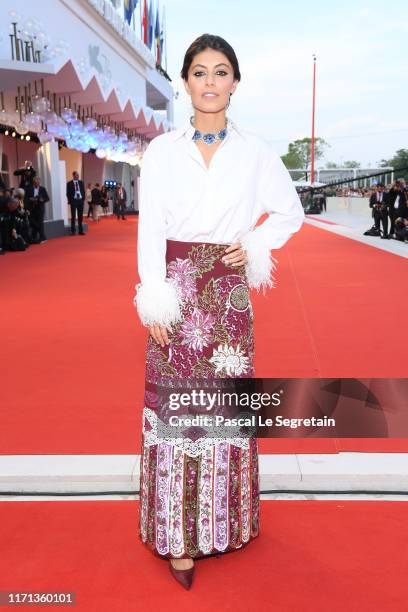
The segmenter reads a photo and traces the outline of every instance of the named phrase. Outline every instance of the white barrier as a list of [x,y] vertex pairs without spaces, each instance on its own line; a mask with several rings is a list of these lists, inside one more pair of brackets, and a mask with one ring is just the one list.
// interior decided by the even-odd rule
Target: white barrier
[[339,212],[346,213],[353,216],[357,216],[361,218],[366,218],[368,223],[372,218],[372,210],[369,206],[369,198],[363,197],[354,197],[347,196],[343,197],[327,197],[327,212],[332,212],[334,213]]

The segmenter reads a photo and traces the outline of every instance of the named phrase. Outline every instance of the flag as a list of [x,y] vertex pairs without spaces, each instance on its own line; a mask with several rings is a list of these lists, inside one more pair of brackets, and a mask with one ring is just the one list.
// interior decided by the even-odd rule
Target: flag
[[154,28],[153,23],[154,19],[153,12],[153,0],[150,0],[148,15],[148,46],[151,50],[152,46],[153,40],[153,30]]
[[164,42],[165,30],[165,6],[163,6],[162,19],[162,24],[160,32],[160,63],[162,63],[163,59]]
[[159,9],[158,4],[156,10],[155,32],[155,36],[156,58],[156,62],[159,66],[161,64],[160,45],[160,32],[159,13]]
[[142,20],[143,30],[143,38],[144,44],[148,45],[148,19],[147,4],[147,0],[144,0],[143,16]]
[[124,17],[125,19],[128,23],[130,25],[133,13],[137,5],[138,0],[124,0]]

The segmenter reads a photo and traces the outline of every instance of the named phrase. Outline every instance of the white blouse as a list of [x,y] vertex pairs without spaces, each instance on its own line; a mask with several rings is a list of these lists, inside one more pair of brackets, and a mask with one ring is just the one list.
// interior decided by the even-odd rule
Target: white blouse
[[[192,138],[194,130],[189,121],[181,128],[158,136],[151,141],[143,155],[140,180],[138,236],[138,270],[141,282],[136,285],[135,305],[142,323],[147,326],[157,323],[168,326],[180,318],[180,301],[175,288],[166,277],[166,239],[227,244],[240,241],[247,254],[246,272],[249,286],[257,289],[276,286],[272,274],[278,261],[271,256],[270,249],[279,249],[302,225],[305,216],[303,208],[288,171],[279,156],[263,138],[241,129],[229,119],[227,135],[217,148],[207,168],[202,155]],[[262,213],[269,213],[268,218],[259,226],[254,228]]]

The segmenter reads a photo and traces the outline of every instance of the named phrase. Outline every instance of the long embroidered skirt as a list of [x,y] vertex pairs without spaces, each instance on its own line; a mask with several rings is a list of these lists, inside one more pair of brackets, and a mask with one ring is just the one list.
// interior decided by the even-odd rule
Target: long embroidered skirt
[[157,409],[157,384],[185,379],[241,378],[254,376],[253,363],[254,352],[253,313],[244,267],[231,267],[220,261],[227,245],[221,244],[167,240],[166,266],[168,279],[175,284],[182,302],[182,320],[172,325],[172,331],[167,333],[171,344],[162,347],[148,334],[146,362],[145,394],[141,456],[139,537],[157,555],[168,558],[196,558],[240,549],[259,534],[259,484],[257,437],[211,438],[207,436],[177,439],[160,435],[160,413]]

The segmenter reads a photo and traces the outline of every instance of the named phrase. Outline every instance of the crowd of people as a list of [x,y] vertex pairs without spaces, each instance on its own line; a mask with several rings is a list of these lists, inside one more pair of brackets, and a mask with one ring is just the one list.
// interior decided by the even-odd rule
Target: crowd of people
[[372,210],[372,214],[374,221],[374,225],[368,232],[369,235],[375,235],[379,236],[383,239],[395,238],[401,241],[408,242],[408,191],[405,183],[401,180],[396,180],[387,192],[385,184],[377,183],[375,190],[370,194],[369,205]]
[[[33,166],[31,161],[27,160],[22,168],[17,169],[13,174],[19,178],[19,187],[7,188],[0,178],[0,256],[8,251],[23,251],[33,244],[44,244],[47,240],[44,227],[45,207],[50,198],[45,187],[41,184],[41,180]],[[83,224],[84,202],[88,204],[87,219],[91,218],[98,223],[100,216],[109,214],[109,197],[113,198],[113,212],[118,219],[126,220],[127,194],[125,189],[121,183],[117,183],[116,188],[112,190],[105,185],[88,183],[86,190],[77,170],[73,171],[72,179],[66,183],[66,194],[71,212],[71,234],[84,235]]]
[[[109,196],[111,189],[104,185],[88,183],[86,190],[82,180],[80,180],[78,171],[74,171],[72,180],[68,182],[66,191],[67,199],[71,209],[71,234],[76,235],[76,218],[78,226],[78,235],[86,235],[83,231],[83,224],[84,204],[86,200],[88,208],[87,214],[87,218],[99,223],[102,208],[102,215],[108,215],[109,205]],[[127,203],[127,194],[125,189],[119,181],[113,192],[113,211],[118,220],[121,219],[126,220],[125,214]]]
[[347,187],[338,188],[334,190],[334,195],[337,197],[369,197],[372,191],[372,189],[368,187],[363,187],[355,188],[347,186]]
[[9,189],[1,182],[0,187],[0,255],[8,251],[23,251],[33,244],[44,244],[47,240],[44,229],[45,204],[50,200],[46,188],[41,184],[41,180],[32,165],[31,161],[27,160],[22,168],[15,170],[14,175],[20,177],[19,187]]
[[403,179],[398,179],[390,184],[379,183],[370,188],[353,188],[349,187],[335,188],[329,187],[321,189],[303,191],[300,198],[307,212],[321,212],[326,211],[326,200],[328,196],[343,197],[364,197],[368,198],[374,222],[372,228],[366,231],[364,235],[379,236],[383,239],[389,239],[393,238],[401,241],[408,242],[408,188]]
[[[31,162],[27,160],[22,168],[15,170],[14,175],[20,177],[19,187],[7,189],[0,179],[0,255],[8,251],[23,251],[33,244],[44,244],[47,240],[44,229],[45,204],[50,200],[48,194]],[[309,190],[300,194],[304,208],[316,207],[320,212],[326,211],[326,196],[349,197],[368,197],[374,223],[373,227],[365,232],[368,235],[379,236],[383,239],[394,238],[408,243],[408,188],[403,179],[399,179],[387,186],[380,182],[371,189],[346,187],[333,189],[329,187],[318,190]],[[85,235],[83,228],[84,202],[88,203],[87,218],[99,223],[100,216],[109,215],[109,201],[112,189],[104,185],[88,183],[86,189],[77,171],[73,171],[73,179],[67,182],[66,193],[71,212],[71,234],[75,236],[78,225],[78,235]],[[126,220],[127,194],[125,188],[119,182],[113,192],[113,212],[117,219]]]
[[[102,215],[107,215],[109,210],[109,199],[112,189],[104,185],[88,183],[86,190],[86,200],[88,207],[87,218],[91,218],[95,221],[99,221],[99,217],[102,209]],[[126,219],[125,214],[127,203],[127,194],[125,189],[120,182],[119,182],[113,192],[113,211],[118,219]]]

